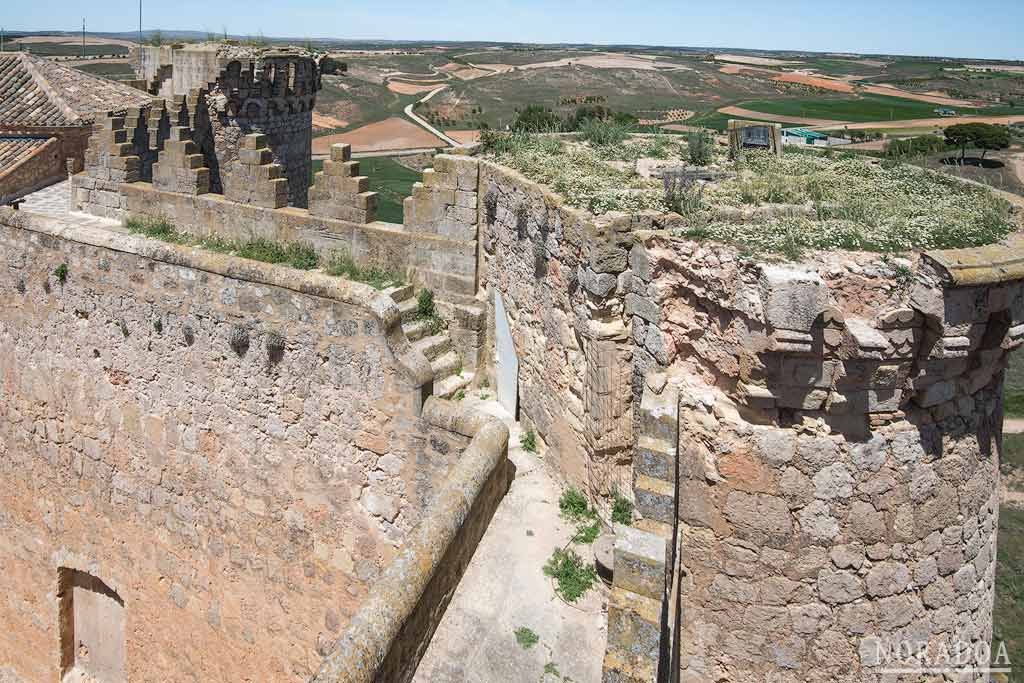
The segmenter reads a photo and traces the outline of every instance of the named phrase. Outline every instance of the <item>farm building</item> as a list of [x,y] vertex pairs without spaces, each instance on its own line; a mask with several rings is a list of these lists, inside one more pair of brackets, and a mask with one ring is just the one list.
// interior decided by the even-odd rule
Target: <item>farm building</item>
[[852,141],[845,138],[830,136],[826,134],[804,128],[791,128],[782,130],[783,145],[796,145],[833,146],[848,144]]

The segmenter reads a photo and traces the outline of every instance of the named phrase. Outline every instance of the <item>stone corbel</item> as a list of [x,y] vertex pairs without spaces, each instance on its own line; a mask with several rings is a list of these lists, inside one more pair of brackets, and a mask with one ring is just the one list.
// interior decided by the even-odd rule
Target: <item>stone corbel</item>
[[816,272],[771,265],[762,266],[759,282],[765,321],[771,333],[772,351],[784,353],[810,353],[812,349],[812,330],[816,320],[828,307],[827,286]]

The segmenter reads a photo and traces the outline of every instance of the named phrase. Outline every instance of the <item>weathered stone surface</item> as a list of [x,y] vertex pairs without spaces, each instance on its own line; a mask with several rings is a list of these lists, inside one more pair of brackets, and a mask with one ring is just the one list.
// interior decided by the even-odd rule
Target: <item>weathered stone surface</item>
[[816,319],[824,310],[827,302],[827,289],[821,278],[815,273],[776,266],[762,266],[760,283],[765,319],[775,328],[808,332]]

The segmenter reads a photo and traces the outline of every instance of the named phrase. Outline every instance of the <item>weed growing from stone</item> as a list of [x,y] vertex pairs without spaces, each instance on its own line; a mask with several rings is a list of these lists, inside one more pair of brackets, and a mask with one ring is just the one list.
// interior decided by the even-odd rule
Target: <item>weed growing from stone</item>
[[454,396],[454,400],[459,401],[463,401],[466,397],[464,389],[459,389]]
[[396,274],[379,268],[358,266],[348,253],[343,251],[333,252],[328,259],[323,259],[312,245],[302,242],[281,242],[260,238],[244,242],[211,236],[201,238],[177,230],[166,218],[133,216],[126,219],[124,225],[131,232],[174,244],[197,247],[211,251],[268,263],[286,265],[301,270],[312,270],[321,266],[328,275],[365,283],[379,290],[402,284],[402,278]]
[[576,522],[585,521],[595,518],[597,514],[591,509],[588,499],[584,494],[574,487],[570,487],[563,492],[559,500],[559,506],[562,516],[569,520]]
[[536,435],[533,430],[528,430],[520,436],[520,445],[526,452],[536,454],[538,450]]
[[480,392],[479,396],[481,400],[487,400],[491,397],[490,396],[487,392]]
[[547,662],[544,668],[544,674],[562,677],[556,665],[552,662]]
[[124,339],[126,339],[130,336],[130,332],[127,324],[122,320],[118,320],[118,326],[121,332]]
[[158,318],[153,321],[153,327],[157,334],[162,334],[163,328],[162,321]]
[[582,557],[572,549],[563,549],[557,548],[553,553],[543,568],[544,574],[554,579],[557,585],[556,592],[568,602],[575,602],[592,587],[596,579],[596,571],[594,567],[585,563]]
[[446,328],[446,324],[444,320],[437,312],[432,291],[428,289],[422,289],[417,296],[417,303],[414,315],[415,320],[427,322],[428,335],[436,335]]
[[600,534],[601,527],[599,522],[595,521],[588,525],[583,525],[579,526],[572,540],[573,544],[588,545],[594,542]]
[[54,271],[54,274],[57,278],[60,284],[63,285],[65,284],[68,276],[68,267],[66,263],[62,263],[58,265]]
[[347,251],[341,250],[332,253],[325,266],[325,272],[329,275],[340,277],[370,285],[376,289],[381,290],[402,284],[402,278],[395,273],[379,268],[374,267],[366,268],[358,266]]
[[514,632],[517,643],[525,650],[528,650],[535,646],[540,640],[539,636],[531,629],[525,626],[517,628]]
[[611,518],[613,522],[626,525],[632,525],[633,503],[624,497],[616,491],[613,497],[613,502]]

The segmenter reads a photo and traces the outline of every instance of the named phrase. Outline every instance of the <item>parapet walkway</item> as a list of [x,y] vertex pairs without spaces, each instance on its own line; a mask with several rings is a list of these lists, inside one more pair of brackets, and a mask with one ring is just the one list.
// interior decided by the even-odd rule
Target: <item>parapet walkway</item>
[[70,198],[71,188],[70,181],[63,181],[26,195],[20,205],[22,211],[64,219],[77,225],[112,228],[120,226],[119,221],[70,210]]
[[[520,445],[521,429],[493,398],[493,389],[476,389],[465,399],[466,403],[503,419],[510,427],[509,454],[517,473],[508,493],[499,506],[464,575],[416,673],[413,683],[599,683],[605,649],[608,591],[600,582],[574,605],[560,600],[542,569],[555,548],[567,545],[576,528],[559,517],[558,499],[562,491],[537,455],[524,451]],[[516,642],[515,630],[526,627],[540,637],[536,644],[526,649]],[[572,546],[588,563],[593,560],[592,545]],[[481,394],[490,395],[491,400],[481,400]]]

